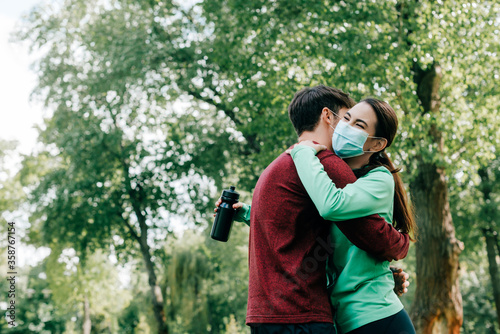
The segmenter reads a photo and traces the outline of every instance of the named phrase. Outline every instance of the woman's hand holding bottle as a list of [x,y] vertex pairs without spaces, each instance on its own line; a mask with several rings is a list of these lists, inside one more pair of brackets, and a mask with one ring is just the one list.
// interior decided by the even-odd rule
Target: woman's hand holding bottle
[[[215,217],[217,210],[220,205],[222,201],[222,200],[220,197],[216,202],[215,204],[216,208],[214,208],[214,214],[213,216]],[[233,204],[232,208],[237,210],[242,208],[244,203],[240,202]]]

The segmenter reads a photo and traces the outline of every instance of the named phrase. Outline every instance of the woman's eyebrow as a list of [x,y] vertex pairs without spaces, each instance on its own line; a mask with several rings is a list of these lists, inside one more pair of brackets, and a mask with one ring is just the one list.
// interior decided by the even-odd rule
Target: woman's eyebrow
[[369,125],[362,119],[356,119],[356,122],[360,122],[365,124],[367,126]]

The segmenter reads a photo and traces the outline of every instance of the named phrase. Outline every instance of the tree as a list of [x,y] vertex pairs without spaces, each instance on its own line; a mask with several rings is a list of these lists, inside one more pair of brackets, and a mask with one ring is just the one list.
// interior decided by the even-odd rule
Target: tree
[[493,288],[493,292],[497,313],[497,320],[500,329],[500,274],[497,262],[497,254],[500,254],[500,245],[498,237],[498,227],[497,222],[499,217],[498,212],[498,206],[500,199],[494,194],[498,194],[498,181],[500,177],[500,159],[498,158],[486,167],[479,169],[478,173],[481,181],[480,186],[480,190],[483,196],[483,204],[481,207],[481,217],[484,217],[485,222],[482,231],[486,242],[486,246],[488,257],[490,275]]
[[[222,68],[226,81],[234,84],[224,84],[224,90],[243,95],[236,79],[249,68],[256,81],[266,88],[266,92],[279,92],[284,79],[296,80],[295,85],[307,85],[322,81],[331,82],[359,96],[369,93],[386,99],[400,111],[402,125],[400,142],[395,151],[396,161],[406,164],[407,177],[417,210],[420,229],[420,239],[417,250],[417,292],[412,314],[417,330],[424,333],[436,331],[458,333],[462,322],[462,306],[458,283],[458,258],[463,244],[456,239],[449,206],[446,177],[454,172],[457,164],[476,163],[483,158],[494,154],[494,143],[499,140],[490,122],[498,125],[498,117],[493,117],[498,107],[498,89],[491,77],[498,77],[498,41],[495,36],[499,6],[491,2],[463,3],[459,1],[444,3],[407,1],[374,3],[364,2],[318,3],[312,4],[301,1],[266,3],[255,1],[243,5],[236,1],[204,1],[202,5],[214,27],[214,37],[210,40],[220,50],[231,49],[230,64],[215,49],[204,49],[200,54],[208,55],[208,60],[213,60],[212,68]],[[255,96],[255,89],[250,90],[247,96]],[[245,67],[237,67],[246,57]],[[467,130],[457,133],[456,128]]]
[[117,322],[118,314],[131,299],[129,292],[121,288],[117,270],[107,257],[100,251],[90,255],[82,261],[75,255],[74,249],[67,249],[63,250],[54,248],[47,259],[47,281],[52,292],[52,298],[55,304],[62,313],[74,315],[81,326],[81,333],[90,334],[92,328],[95,332],[100,328],[109,332],[117,332]]
[[[3,316],[0,320],[0,331],[16,334],[30,333],[53,334],[63,334],[67,328],[67,323],[70,322],[71,315],[60,311],[57,306],[53,301],[51,291],[46,278],[46,266],[44,262],[32,267],[28,266],[23,268],[18,269],[18,279],[16,282],[16,318],[16,327],[10,327],[6,322],[7,317]],[[1,258],[0,263],[3,262],[4,257]],[[9,289],[1,289],[6,292]]]
[[[50,42],[49,54],[40,63],[41,93],[55,110],[51,130],[44,132],[47,143],[56,143],[71,170],[81,170],[81,180],[99,166],[83,169],[83,163],[114,161],[116,168],[106,168],[108,180],[121,180],[111,189],[117,189],[115,206],[126,215],[131,212],[138,228],[150,226],[141,222],[146,212],[156,221],[159,205],[174,213],[180,207],[178,200],[162,197],[156,201],[137,201],[163,189],[145,181],[165,178],[154,169],[137,174],[135,168],[152,157],[152,164],[166,168],[168,181],[202,178],[219,186],[223,180],[237,180],[240,188],[250,192],[263,168],[296,139],[286,114],[286,108],[295,91],[303,87],[323,83],[348,91],[357,99],[369,95],[387,100],[397,111],[400,119],[400,135],[391,152],[397,164],[403,165],[417,211],[420,235],[417,251],[417,290],[412,315],[419,332],[458,332],[462,321],[462,306],[458,283],[458,257],[462,247],[456,238],[450,211],[448,194],[449,178],[460,170],[467,172],[485,159],[491,159],[499,139],[495,130],[498,126],[499,87],[495,83],[499,73],[497,29],[499,5],[495,2],[437,1],[322,1],[206,0],[186,6],[173,1],[155,2],[114,1],[108,6],[74,0],[46,14],[34,10],[23,38],[34,40],[36,47]],[[170,137],[144,146],[132,124],[168,129]],[[176,98],[197,106],[182,115],[162,112]],[[84,161],[79,145],[68,145],[82,142],[82,138],[94,148]],[[114,214],[104,216],[115,217],[133,237],[139,230],[131,229]],[[154,147],[166,158],[161,159],[146,149]],[[204,195],[195,192],[190,200],[202,200]],[[83,197],[91,198],[96,188]]]
[[[5,213],[11,212],[17,209],[23,198],[23,192],[18,178],[12,177],[13,173],[8,167],[8,161],[12,156],[13,151],[16,147],[17,143],[13,141],[9,141],[0,139],[0,231],[5,237],[1,239],[0,244],[1,249],[0,254],[0,266],[3,272],[7,273],[13,271],[8,269],[11,264],[12,258],[7,258],[12,256],[9,252],[8,246],[15,246],[19,245],[19,233],[14,232],[13,239],[8,237],[8,231],[13,229],[19,231],[18,225],[9,225]],[[15,320],[16,325],[20,323],[19,310],[19,304],[17,304],[18,310],[17,315],[17,319],[7,318],[8,313],[3,314],[0,320],[0,330],[10,328],[9,322]],[[19,292],[16,297],[12,297],[10,293],[6,293],[2,300],[8,303],[12,300],[19,303]],[[0,287],[2,291],[10,291],[10,282],[3,279],[0,283]],[[18,243],[14,245],[9,245],[9,240],[13,240]],[[14,265],[18,263],[15,258]],[[26,319],[21,318],[22,322]]]
[[247,249],[248,229],[243,223],[236,223],[233,227],[229,241],[224,243],[208,238],[209,230],[197,231],[187,231],[170,249],[172,258],[168,271],[165,276],[165,284],[167,292],[166,307],[170,323],[174,333],[233,333],[227,328],[245,327],[247,295],[248,268],[247,261],[248,253]]
[[2,223],[2,229],[6,226],[3,214],[8,211],[13,211],[17,209],[24,199],[24,194],[18,178],[14,175],[14,171],[8,169],[8,160],[12,158],[13,153],[17,146],[17,142],[4,140],[0,139],[0,208]]
[[[21,175],[24,185],[31,188],[30,199],[37,206],[32,215],[33,224],[30,237],[35,244],[73,248],[82,259],[97,249],[116,249],[121,259],[139,253],[148,274],[153,306],[159,333],[167,333],[166,316],[163,308],[164,298],[158,282],[158,269],[153,261],[164,256],[161,246],[169,232],[171,214],[182,216],[181,204],[185,203],[205,208],[209,200],[210,181],[207,177],[220,174],[227,159],[223,153],[228,135],[223,129],[227,121],[219,119],[216,113],[182,115],[178,118],[171,98],[166,94],[160,96],[147,86],[157,75],[142,66],[146,63],[160,61],[163,55],[148,51],[148,44],[157,45],[157,41],[150,41],[151,29],[159,26],[158,17],[175,19],[176,5],[170,4],[159,13],[152,10],[148,2],[116,2],[114,7],[95,1],[68,1],[61,7],[35,7],[28,19],[29,23],[19,34],[20,39],[31,40],[33,48],[42,48],[47,51],[37,64],[40,81],[36,92],[54,113],[46,122],[40,134],[41,141],[47,145],[47,151],[25,158]],[[112,39],[125,30],[131,30],[126,39]],[[174,29],[170,38],[174,39],[182,37],[182,32]],[[200,172],[199,164],[211,163],[211,167]]]
[[485,238],[488,258],[490,276],[493,289],[493,294],[495,302],[497,313],[497,321],[500,327],[500,291],[499,272],[497,260],[497,253],[500,253],[500,245],[498,237],[498,232],[493,230],[491,229],[483,229],[483,233]]
[[464,258],[462,265],[462,271],[467,270],[468,272],[462,280],[461,285],[465,287],[464,304],[464,328],[468,332],[485,332],[490,331],[495,332],[495,324],[498,320],[498,304],[498,271],[495,257],[498,251],[495,235],[498,230],[498,199],[497,180],[500,172],[497,157],[492,161],[485,160],[468,173],[460,172],[450,179],[450,191],[451,195],[450,204],[452,208],[453,218],[457,226],[457,234],[462,237],[465,245]]
[[489,333],[493,334],[498,332],[496,324],[497,320],[491,278],[488,274],[488,262],[485,249],[476,252],[476,256],[472,255],[465,257],[461,255],[461,274],[460,285],[463,298],[464,312],[464,322],[462,327],[463,333],[467,334],[484,333]]

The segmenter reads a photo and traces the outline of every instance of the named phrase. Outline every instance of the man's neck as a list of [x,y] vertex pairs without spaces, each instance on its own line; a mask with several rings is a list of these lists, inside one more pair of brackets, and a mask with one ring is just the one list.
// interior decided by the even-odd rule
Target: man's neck
[[303,132],[299,138],[299,143],[300,141],[309,140],[314,141],[322,145],[324,145],[331,151],[333,151],[332,147],[332,143],[331,136],[328,135],[330,134],[323,132],[318,129],[314,131],[307,131]]

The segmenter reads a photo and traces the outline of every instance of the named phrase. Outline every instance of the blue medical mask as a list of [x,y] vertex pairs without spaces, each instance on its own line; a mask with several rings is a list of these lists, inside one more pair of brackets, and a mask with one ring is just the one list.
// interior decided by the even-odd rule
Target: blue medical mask
[[337,125],[334,131],[332,138],[332,146],[336,154],[342,159],[347,158],[359,156],[366,152],[377,152],[375,151],[363,151],[363,147],[368,137],[373,138],[380,138],[376,137],[369,136],[367,132],[356,128],[341,120]]

